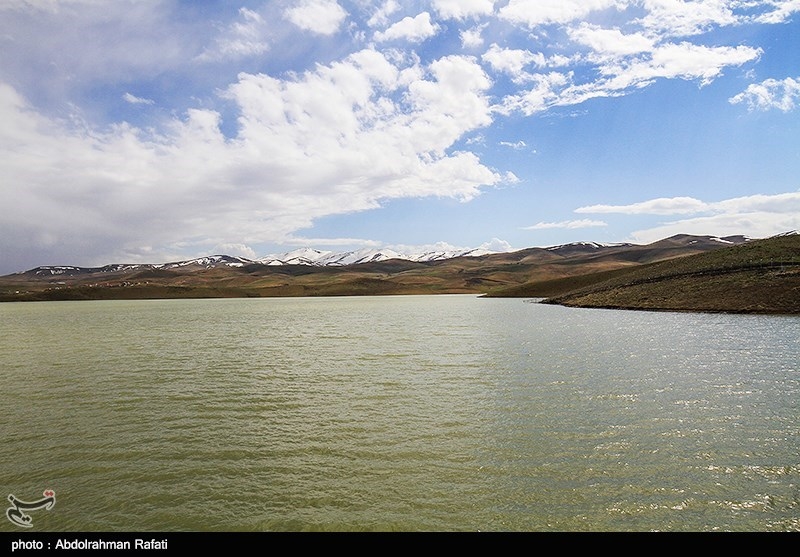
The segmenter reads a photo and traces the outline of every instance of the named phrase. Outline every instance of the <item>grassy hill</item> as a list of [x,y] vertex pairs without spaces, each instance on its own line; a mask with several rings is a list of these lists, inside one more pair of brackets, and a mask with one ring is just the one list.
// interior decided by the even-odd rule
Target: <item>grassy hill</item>
[[680,310],[724,312],[800,314],[800,235],[795,234],[754,241],[709,252],[631,268],[552,281],[528,283],[494,295],[548,297],[544,302],[569,306],[655,310]]

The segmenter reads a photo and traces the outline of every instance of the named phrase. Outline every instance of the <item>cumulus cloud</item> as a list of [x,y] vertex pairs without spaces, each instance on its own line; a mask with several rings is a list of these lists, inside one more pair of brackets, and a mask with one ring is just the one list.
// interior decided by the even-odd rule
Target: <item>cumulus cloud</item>
[[251,247],[244,244],[236,243],[221,243],[214,247],[217,249],[212,250],[216,253],[241,257],[253,260],[264,254],[259,254]]
[[406,40],[410,42],[419,43],[435,35],[439,30],[439,26],[431,21],[429,12],[423,12],[414,17],[406,17],[394,24],[384,31],[375,33],[375,40],[380,42],[398,40]]
[[653,51],[655,47],[655,40],[642,33],[635,33],[625,34],[615,28],[609,29],[585,23],[583,23],[576,27],[568,30],[570,38],[577,43],[591,47],[601,58],[623,56]]
[[381,6],[376,9],[366,23],[370,27],[374,27],[386,25],[388,22],[388,18],[400,8],[396,0],[386,0]]
[[532,27],[547,24],[564,24],[585,17],[594,12],[607,9],[614,8],[621,3],[616,0],[510,0],[508,4],[499,10],[499,14],[501,18]]
[[652,32],[660,34],[668,34],[672,36],[684,36],[693,35],[707,31],[713,27],[733,25],[739,22],[742,17],[734,13],[733,8],[739,2],[732,2],[728,0],[698,0],[694,1],[674,0],[644,0],[643,4],[647,11],[647,15],[640,20],[643,27]]
[[800,98],[800,79],[787,78],[783,80],[769,79],[757,84],[752,84],[743,92],[729,99],[731,104],[746,103],[750,110],[762,110],[777,109],[785,112],[789,112],[795,109]]
[[487,63],[495,71],[508,74],[516,81],[521,82],[530,79],[530,74],[524,69],[531,64],[540,67],[545,66],[546,62],[544,55],[540,53],[533,53],[524,49],[518,49],[502,48],[494,42],[482,56],[482,60]]
[[515,250],[510,243],[504,240],[496,238],[494,238],[489,241],[484,243],[479,246],[479,249],[484,249],[489,251],[500,252],[510,252]]
[[284,17],[298,27],[305,30],[322,35],[331,35],[337,32],[348,13],[334,0],[302,0],[295,6],[285,10]]
[[11,86],[0,86],[0,115],[5,123],[0,132],[0,173],[8,179],[0,192],[0,206],[15,209],[4,216],[1,236],[40,250],[73,244],[108,261],[124,256],[153,258],[193,246],[198,252],[222,245],[234,245],[244,255],[252,244],[288,239],[320,217],[379,207],[383,201],[395,198],[437,196],[468,200],[478,195],[483,187],[498,184],[509,178],[485,166],[474,153],[448,150],[461,137],[492,122],[487,91],[491,82],[474,59],[450,55],[425,66],[396,66],[378,51],[363,50],[335,63],[287,79],[244,73],[223,94],[238,110],[239,132],[229,139],[220,131],[221,115],[210,109],[191,109],[160,135],[122,123],[106,129],[75,129],[38,114]]
[[482,46],[484,42],[482,35],[484,28],[485,30],[486,25],[482,25],[460,31],[460,36],[463,48],[476,48]]
[[433,0],[433,5],[439,16],[445,19],[454,19],[461,20],[472,17],[484,16],[492,14],[494,9],[495,0]]
[[[525,143],[500,142],[490,126],[500,117],[528,116],[598,98],[628,95],[667,79],[689,80],[703,86],[770,53],[757,47],[760,34],[736,36],[735,26],[784,23],[800,11],[798,0],[735,1],[731,0],[432,0],[421,14],[419,3],[312,0],[253,3],[247,9],[214,11],[214,18],[185,16],[171,0],[128,1],[0,1],[0,176],[0,207],[6,208],[0,223],[2,254],[49,253],[60,261],[104,263],[122,256],[150,260],[227,247],[244,256],[264,242],[300,242],[299,233],[323,216],[373,209],[394,198],[436,196],[468,201],[490,186],[520,181],[511,171],[487,167],[489,149],[524,147]],[[617,206],[601,205],[578,208],[578,214],[683,215],[685,219],[663,227],[748,226],[754,230],[772,218],[775,228],[791,225],[795,216],[779,207],[797,207],[794,194],[711,203],[688,197],[670,197]],[[728,100],[757,110],[793,111],[800,100],[800,77],[757,82]],[[146,123],[118,121],[120,99],[135,106],[164,105],[168,111],[121,111],[129,117],[159,117]],[[605,226],[605,222],[586,219],[537,223],[533,229]],[[509,124],[502,133],[529,133]],[[460,46],[479,57],[458,55]],[[313,43],[324,36],[325,52]],[[377,45],[364,50],[370,36]]]

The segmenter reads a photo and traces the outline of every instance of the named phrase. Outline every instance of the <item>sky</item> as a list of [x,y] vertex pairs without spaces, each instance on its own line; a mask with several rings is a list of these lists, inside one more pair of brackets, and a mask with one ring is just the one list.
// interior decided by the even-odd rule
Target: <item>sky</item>
[[303,247],[335,251],[387,247],[403,253],[473,248],[505,251],[582,241],[649,243],[678,233],[759,238],[800,229],[800,0],[431,0],[427,1],[301,0],[0,0],[0,275],[43,265],[102,265],[112,263],[160,263],[219,253],[254,259]]

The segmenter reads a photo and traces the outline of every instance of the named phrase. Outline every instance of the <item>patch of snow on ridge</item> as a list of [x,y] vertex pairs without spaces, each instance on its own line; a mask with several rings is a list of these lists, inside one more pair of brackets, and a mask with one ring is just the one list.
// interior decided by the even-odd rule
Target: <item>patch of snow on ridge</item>
[[159,269],[171,269],[195,265],[209,268],[221,265],[232,267],[240,267],[253,262],[250,260],[238,257],[223,255],[214,255],[183,261],[167,263],[153,266]]
[[576,242],[549,247],[544,249],[551,251],[556,251],[567,248],[574,247],[584,247],[596,249],[615,247],[619,247],[624,246],[629,244],[621,243],[607,243],[589,242],[583,241],[585,242]]
[[44,267],[40,267],[37,271],[37,274],[42,274],[59,275],[64,274],[70,271],[76,271],[80,269],[78,267],[70,266],[48,266]]
[[320,265],[331,266],[342,266],[362,263],[383,261],[391,259],[406,259],[405,256],[393,250],[387,249],[376,250],[365,248],[365,249],[347,252],[330,254],[319,261]]
[[445,260],[460,257],[478,257],[484,255],[489,255],[497,252],[479,248],[474,249],[447,251],[432,251],[426,252],[409,257],[408,259],[413,261],[422,262]]
[[282,254],[259,259],[258,262],[271,265],[278,264],[289,264],[312,265],[317,264],[319,260],[325,257],[331,253],[330,251],[322,251],[311,248],[301,248]]
[[389,248],[375,249],[367,248],[352,251],[340,252],[322,251],[311,248],[302,248],[282,254],[270,255],[257,260],[258,263],[269,265],[288,265],[292,264],[322,266],[342,266],[373,262],[379,262],[394,259],[399,259],[417,262],[425,262],[436,261],[460,257],[475,257],[491,254],[496,252],[480,248],[461,250],[436,250],[410,255],[401,253]]

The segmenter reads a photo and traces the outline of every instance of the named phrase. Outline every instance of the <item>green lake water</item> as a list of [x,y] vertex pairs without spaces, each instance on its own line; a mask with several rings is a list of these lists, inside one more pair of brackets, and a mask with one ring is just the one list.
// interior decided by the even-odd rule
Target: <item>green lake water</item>
[[[29,512],[35,531],[800,531],[800,317],[572,310],[515,299],[483,299],[472,296],[395,296],[384,297],[0,303],[0,432],[0,490],[24,501],[41,499],[44,488],[56,491],[56,506]],[[1,520],[0,531],[23,531],[10,520]]]

